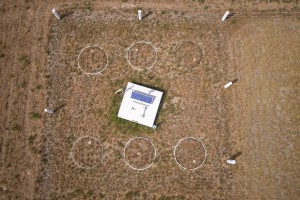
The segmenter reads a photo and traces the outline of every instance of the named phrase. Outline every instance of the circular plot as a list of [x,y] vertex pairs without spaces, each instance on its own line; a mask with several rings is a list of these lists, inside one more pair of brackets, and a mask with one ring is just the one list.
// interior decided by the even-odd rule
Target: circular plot
[[103,155],[103,148],[99,140],[93,137],[89,136],[85,136],[85,137],[80,138],[74,143],[72,148],[71,151],[71,156],[73,161],[78,167],[86,169],[90,169],[96,167],[102,161]]
[[199,139],[192,137],[188,137],[181,139],[176,145],[174,149],[174,156],[176,161],[178,165],[185,169],[193,170],[197,169],[202,166],[202,165],[205,161],[206,157],[206,150],[204,146]]
[[191,41],[182,41],[175,46],[174,51],[175,59],[179,66],[187,68],[192,68],[198,66],[202,60],[203,56],[201,48],[195,43]]
[[127,55],[127,63],[135,69],[140,70],[149,69],[153,67],[156,62],[157,58],[157,54],[156,50],[153,45],[149,42],[141,41],[135,43],[128,48]]
[[129,166],[130,167],[135,170],[144,170],[148,168],[152,165],[154,160],[156,157],[156,150],[154,145],[149,139],[142,137],[139,137],[132,139],[125,145],[124,152],[124,157],[126,162]]
[[100,73],[106,69],[108,62],[108,57],[106,52],[101,48],[97,46],[88,46],[83,49],[80,52],[78,56],[78,66],[81,70],[83,72],[87,74],[94,75],[96,75]]

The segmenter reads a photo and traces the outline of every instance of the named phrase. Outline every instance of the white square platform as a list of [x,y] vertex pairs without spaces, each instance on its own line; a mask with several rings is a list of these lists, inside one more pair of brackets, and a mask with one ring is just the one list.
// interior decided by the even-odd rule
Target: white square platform
[[150,127],[155,128],[154,123],[158,110],[163,94],[163,92],[159,91],[139,85],[129,82],[128,82],[123,98],[118,114],[118,117],[140,124]]

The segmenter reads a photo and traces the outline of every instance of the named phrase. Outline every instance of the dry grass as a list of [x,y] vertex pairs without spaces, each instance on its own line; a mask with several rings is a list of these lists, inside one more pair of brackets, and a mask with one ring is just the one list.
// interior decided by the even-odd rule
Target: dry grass
[[[0,142],[0,199],[177,199],[297,199],[299,193],[296,187],[299,183],[298,178],[299,151],[297,144],[299,109],[298,99],[299,93],[299,45],[299,14],[291,13],[299,10],[298,1],[238,1],[226,0],[218,3],[205,1],[183,1],[179,2],[153,1],[142,2],[122,1],[99,2],[95,1],[81,3],[70,1],[59,4],[36,0],[24,1],[11,0],[0,2],[1,27],[0,34],[0,86],[1,131]],[[164,91],[164,97],[157,121],[158,128],[154,130],[116,118],[122,95],[114,95],[114,91],[125,86],[128,81],[146,85]],[[179,168],[171,152],[178,140],[186,136],[200,137],[208,152],[207,160],[201,168],[195,171],[186,171]],[[142,172],[133,171],[125,164],[123,152],[126,142],[136,136],[144,136],[150,138],[156,146],[158,154],[153,166]],[[104,160],[97,168],[88,171],[78,168],[72,161],[69,154],[75,140],[84,135],[90,135],[99,139],[104,148]],[[77,55],[82,48],[93,43],[108,51],[108,67],[100,76],[86,76],[77,66]],[[140,40],[150,41],[158,50],[158,60],[153,69],[139,72],[130,67],[125,59],[127,47]],[[189,68],[194,62],[194,55],[183,49],[178,58],[173,48],[181,41],[193,41],[200,47],[203,56],[198,65]],[[42,110],[46,107],[56,108],[65,102],[66,106],[53,115],[43,115]],[[225,23],[219,22],[224,10],[228,9],[237,13]],[[225,160],[241,150],[236,166],[227,166]],[[144,13],[151,13],[142,21],[138,23],[136,13],[140,7]],[[240,80],[227,90],[222,90],[224,83],[236,78]],[[51,12],[54,6],[64,18],[57,22]],[[139,64],[144,61],[137,54],[134,61]],[[289,12],[282,15],[276,12]]]

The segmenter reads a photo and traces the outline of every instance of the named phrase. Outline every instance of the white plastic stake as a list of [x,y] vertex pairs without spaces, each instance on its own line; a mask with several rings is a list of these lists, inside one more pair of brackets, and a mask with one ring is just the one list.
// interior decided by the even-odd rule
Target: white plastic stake
[[229,15],[229,11],[226,11],[223,17],[222,18],[223,23],[224,22],[228,16]]
[[55,9],[52,9],[52,12],[59,21],[61,19],[60,16]]
[[115,93],[116,94],[122,92],[123,92],[123,88],[118,89]]
[[142,18],[142,10],[138,10],[138,18],[141,22]]
[[229,82],[225,85],[224,86],[225,89],[229,87],[234,83],[231,82]]
[[45,108],[44,111],[45,112],[51,114],[55,113],[54,112],[54,110],[49,109]]
[[230,164],[235,165],[236,164],[236,160],[227,160],[227,163]]

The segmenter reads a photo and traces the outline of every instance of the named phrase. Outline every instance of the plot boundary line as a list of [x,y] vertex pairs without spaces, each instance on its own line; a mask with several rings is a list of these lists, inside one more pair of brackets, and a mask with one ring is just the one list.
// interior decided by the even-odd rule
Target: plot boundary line
[[[150,43],[152,42],[142,41],[139,41],[135,42],[130,46],[127,48],[126,57],[127,62],[130,66],[139,71],[146,70],[144,69],[150,70],[148,69],[154,68],[152,67],[156,64],[157,60],[157,49]],[[154,50],[155,54],[155,59],[152,65],[150,65],[150,66],[143,69],[135,66],[130,62],[129,54],[131,49],[134,45],[136,45],[137,44],[147,44],[151,46]]]
[[[200,139],[193,137],[187,136],[189,137],[185,137],[179,140],[175,146],[173,151],[173,155],[177,164],[182,168],[186,170],[195,170],[201,167],[205,162],[207,155],[206,151],[206,147],[203,144]],[[179,163],[176,157],[176,152],[179,145],[182,141],[190,139],[192,139],[197,141],[198,142],[203,146],[204,150],[205,157],[204,158],[201,164],[198,166],[194,168],[187,168],[180,164],[180,161]]]
[[[134,170],[137,170],[142,171],[147,169],[153,165],[154,163],[155,158],[156,160],[156,155],[157,155],[155,146],[151,140],[147,138],[143,137],[136,137],[131,139],[126,143],[126,144],[124,148],[124,156],[125,162],[128,166]],[[132,141],[136,140],[137,139],[142,139],[146,140],[151,143],[152,146],[154,150],[154,155],[151,163],[147,166],[143,168],[139,168],[133,167],[133,166],[129,164],[128,160],[126,158],[126,150],[128,146]]]
[[[80,52],[78,56],[77,61],[78,66],[83,73],[90,75],[97,75],[104,71],[107,68],[108,64],[108,55],[106,51],[101,47],[94,45],[91,45],[84,47]],[[104,52],[106,57],[106,63],[104,67],[104,68],[97,72],[91,73],[92,72],[87,72],[84,70],[82,68],[79,63],[79,60],[82,52],[88,48],[91,48],[94,47],[98,48]]]
[[[103,152],[104,150],[102,145],[100,141],[96,138],[92,136],[84,136],[79,138],[74,142],[74,143],[71,149],[71,157],[75,165],[76,165],[80,168],[85,169],[90,169],[94,168],[100,164],[103,160]],[[94,166],[90,167],[84,167],[79,164],[75,161],[75,159],[73,155],[73,149],[78,141],[82,140],[83,139],[85,138],[91,138],[95,140],[100,144],[101,148],[101,157],[100,162],[97,162]]]
[[[197,65],[190,67],[192,68],[197,67],[202,63],[204,55],[202,48],[195,42],[191,40],[184,40],[180,41],[177,41],[177,43],[174,48],[173,51],[174,52],[173,55],[175,63],[177,63],[178,62],[176,54],[177,47],[179,47],[182,43],[186,42],[187,43],[191,43],[197,46],[197,49],[198,47],[200,51],[198,52],[202,55],[201,56],[199,63]],[[185,68],[189,68],[189,67],[178,65]]]
[[[201,55],[201,59],[198,64],[190,68],[198,67],[202,62],[204,55],[202,48],[195,42],[190,40],[181,40],[183,41],[178,41],[174,48],[173,49],[173,53],[174,51],[173,55],[175,63],[177,63],[176,51],[178,46],[179,46],[183,43],[191,43],[197,46],[200,50]],[[178,65],[185,68],[189,68],[189,67]]]

